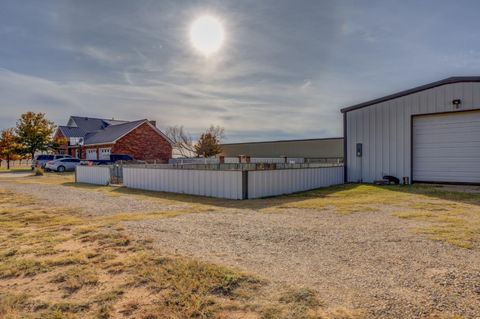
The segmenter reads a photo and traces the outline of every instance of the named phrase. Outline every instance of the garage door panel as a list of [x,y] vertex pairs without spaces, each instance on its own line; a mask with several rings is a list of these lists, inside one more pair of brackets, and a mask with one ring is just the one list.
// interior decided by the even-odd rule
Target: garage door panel
[[455,158],[459,160],[463,160],[473,158],[477,158],[478,149],[468,148],[462,150],[462,153],[456,154],[452,154],[459,149],[461,145],[458,145],[458,147],[444,147],[436,149],[434,148],[426,148],[422,149],[418,148],[414,149],[414,154],[415,152],[417,158],[425,158],[432,159],[432,157],[438,157]]
[[413,133],[412,157],[413,163],[412,178],[416,181],[480,183],[480,111],[474,111],[470,112],[466,112],[420,116],[414,117],[412,125]]
[[456,125],[457,131],[453,132],[447,127],[434,126],[430,127],[415,127],[418,133],[421,134],[430,134],[431,132],[441,134],[450,134],[465,132],[465,133],[472,132],[480,132],[480,128],[478,127],[478,123],[474,124],[470,124],[468,125],[462,124]]

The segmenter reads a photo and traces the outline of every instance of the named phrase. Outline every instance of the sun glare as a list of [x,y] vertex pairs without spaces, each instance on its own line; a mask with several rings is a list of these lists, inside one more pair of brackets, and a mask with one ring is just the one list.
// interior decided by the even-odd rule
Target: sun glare
[[208,56],[215,52],[219,50],[223,43],[224,39],[224,32],[223,27],[219,20],[211,16],[202,16],[193,22],[190,29],[190,38],[194,47],[200,52],[206,56]]

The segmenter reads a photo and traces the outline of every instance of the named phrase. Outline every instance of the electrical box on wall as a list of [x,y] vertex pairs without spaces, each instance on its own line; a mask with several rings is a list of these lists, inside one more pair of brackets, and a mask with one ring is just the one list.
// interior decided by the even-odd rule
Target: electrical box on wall
[[362,157],[362,143],[357,143],[356,146],[356,156],[358,157]]

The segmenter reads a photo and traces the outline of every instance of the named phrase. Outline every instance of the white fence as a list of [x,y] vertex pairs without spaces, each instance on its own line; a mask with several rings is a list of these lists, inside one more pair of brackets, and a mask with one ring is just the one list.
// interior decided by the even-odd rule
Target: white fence
[[[294,193],[327,186],[343,184],[343,166],[339,166],[304,168],[295,168],[264,170],[236,170],[188,169],[164,168],[153,165],[149,167],[144,165],[123,167],[123,184],[129,188],[205,196],[232,199],[253,199]],[[76,166],[76,182],[102,185],[107,185],[111,182],[112,169],[107,166]]]
[[309,168],[295,169],[286,169],[258,171],[248,171],[248,198],[250,199],[287,194],[304,191],[317,188],[341,184],[344,182],[343,175],[344,170],[343,166],[338,166],[334,167]]
[[75,177],[76,182],[80,183],[84,183],[100,185],[109,185],[111,178],[111,171],[109,166],[76,166]]
[[252,199],[294,193],[327,186],[343,184],[343,166],[268,170],[239,171],[183,169],[135,167],[123,167],[123,182],[125,186],[138,189],[179,193],[233,199]]
[[[28,159],[29,160],[25,159],[24,160],[20,160],[10,161],[10,167],[13,168],[22,168],[31,167],[31,165],[32,161]],[[0,167],[7,167],[7,161],[5,160],[0,160]]]
[[159,191],[179,193],[231,199],[242,199],[242,171],[199,170],[187,169],[167,169],[151,168],[123,167],[123,182],[126,187],[154,191]]

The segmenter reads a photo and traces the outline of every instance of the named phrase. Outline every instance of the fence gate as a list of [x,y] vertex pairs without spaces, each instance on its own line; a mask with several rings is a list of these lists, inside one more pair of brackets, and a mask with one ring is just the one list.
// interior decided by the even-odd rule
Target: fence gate
[[116,164],[112,166],[111,171],[111,184],[123,184],[123,166],[121,165]]

